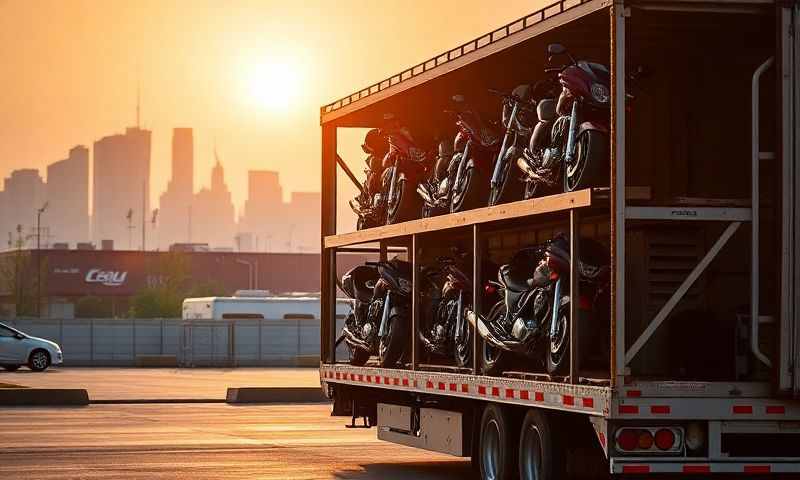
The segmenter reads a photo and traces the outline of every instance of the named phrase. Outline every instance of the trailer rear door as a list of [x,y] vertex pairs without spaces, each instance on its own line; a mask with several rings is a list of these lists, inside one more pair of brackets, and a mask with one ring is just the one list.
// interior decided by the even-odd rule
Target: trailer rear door
[[800,364],[800,290],[800,135],[798,131],[800,127],[800,63],[800,2],[795,1],[780,9],[780,60],[782,144],[781,145],[783,172],[783,244],[782,305],[779,378],[781,391],[791,391],[795,397],[800,397],[800,369],[794,367]]

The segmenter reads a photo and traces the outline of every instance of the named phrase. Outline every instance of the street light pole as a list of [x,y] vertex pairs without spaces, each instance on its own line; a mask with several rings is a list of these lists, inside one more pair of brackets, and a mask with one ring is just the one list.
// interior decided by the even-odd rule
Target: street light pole
[[41,317],[41,299],[42,301],[41,292],[41,251],[40,253],[41,245],[41,215],[44,213],[48,206],[48,202],[45,202],[37,211],[36,240],[37,272],[37,302],[36,309],[37,317]]

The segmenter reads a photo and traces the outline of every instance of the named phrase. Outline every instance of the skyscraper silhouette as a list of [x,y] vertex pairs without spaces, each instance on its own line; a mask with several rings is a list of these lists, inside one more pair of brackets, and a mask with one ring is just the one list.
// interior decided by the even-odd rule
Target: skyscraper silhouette
[[[133,240],[129,242],[129,226],[125,215],[133,208],[135,220],[141,218],[143,208],[149,218],[150,165],[151,149],[151,131],[135,127],[129,127],[124,134],[118,134],[102,138],[94,143],[93,199],[92,237],[96,243],[104,239],[113,239],[117,247],[137,249],[140,245],[141,232],[137,230],[137,234],[132,236]],[[136,229],[144,227],[136,220]]]
[[266,251],[278,245],[272,241],[278,239],[286,214],[282,197],[282,188],[279,181],[278,171],[252,170],[248,172],[248,195],[244,207],[244,212],[240,220],[239,231],[250,236],[250,240],[239,247],[253,249],[257,246],[259,251]]
[[50,164],[47,168],[46,198],[49,203],[47,214],[47,225],[54,241],[74,243],[87,241],[89,237],[89,151],[85,146],[79,145],[72,148],[67,159]]
[[[23,238],[27,236],[29,241],[26,246],[35,246],[35,239],[30,236],[35,235],[36,213],[37,209],[41,207],[45,200],[45,185],[37,169],[21,169],[12,171],[9,177],[4,180],[1,223],[2,222],[2,233],[7,237],[11,231],[12,243],[17,241],[17,226],[21,225],[21,231]],[[42,224],[46,226],[49,218],[45,217]],[[47,240],[43,239],[42,243],[47,243]]]
[[158,230],[157,234],[159,248],[166,249],[172,243],[189,241],[189,208],[192,204],[194,191],[193,174],[194,167],[193,142],[193,133],[191,128],[174,128],[172,139],[172,166],[171,177],[166,190],[160,197]]
[[212,247],[226,247],[230,248],[234,247],[235,227],[235,213],[230,192],[224,180],[224,170],[215,150],[216,163],[212,170],[211,188],[202,188],[195,196],[191,212],[192,237],[191,241],[208,243]]

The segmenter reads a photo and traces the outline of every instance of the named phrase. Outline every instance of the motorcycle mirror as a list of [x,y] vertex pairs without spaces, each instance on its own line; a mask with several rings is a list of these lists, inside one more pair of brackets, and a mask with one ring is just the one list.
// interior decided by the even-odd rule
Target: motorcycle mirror
[[548,55],[551,57],[564,54],[567,51],[565,47],[561,44],[558,43],[548,44],[547,51]]

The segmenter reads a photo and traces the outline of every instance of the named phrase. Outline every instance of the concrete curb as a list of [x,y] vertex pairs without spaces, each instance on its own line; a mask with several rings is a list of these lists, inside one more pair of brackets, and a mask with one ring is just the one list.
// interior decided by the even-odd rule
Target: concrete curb
[[84,389],[60,389],[20,388],[18,389],[10,388],[8,389],[0,389],[0,406],[82,406],[89,405],[89,399],[88,392]]
[[179,398],[168,398],[160,399],[154,398],[156,399],[94,399],[90,401],[91,404],[106,405],[146,404],[186,404],[190,403],[195,404],[220,403],[226,403],[226,399],[219,399],[187,398],[183,399]]
[[331,401],[324,397],[321,387],[243,387],[241,388],[228,388],[226,402],[230,404],[257,403],[319,403]]

